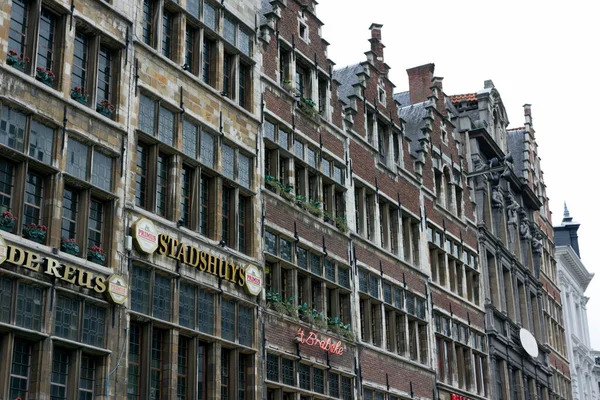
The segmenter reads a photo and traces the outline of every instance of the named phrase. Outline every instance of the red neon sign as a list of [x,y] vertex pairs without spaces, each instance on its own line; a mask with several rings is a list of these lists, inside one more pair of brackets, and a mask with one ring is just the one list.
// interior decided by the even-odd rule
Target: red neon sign
[[342,355],[344,351],[343,345],[341,341],[334,343],[331,338],[325,340],[317,338],[317,333],[310,331],[307,336],[303,329],[299,327],[297,334],[296,340],[300,343],[321,348],[323,350],[327,351],[332,354]]

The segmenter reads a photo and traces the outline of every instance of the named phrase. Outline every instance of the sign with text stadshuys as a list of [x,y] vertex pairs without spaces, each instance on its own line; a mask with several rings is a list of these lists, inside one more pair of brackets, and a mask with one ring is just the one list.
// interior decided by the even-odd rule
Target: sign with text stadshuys
[[216,256],[194,246],[181,242],[177,239],[164,233],[158,233],[154,223],[146,218],[142,218],[133,225],[132,233],[138,250],[147,254],[157,253],[175,259],[184,264],[227,280],[243,288],[252,295],[259,295],[262,289],[262,277],[259,268],[253,265],[242,266],[227,260],[226,258]]

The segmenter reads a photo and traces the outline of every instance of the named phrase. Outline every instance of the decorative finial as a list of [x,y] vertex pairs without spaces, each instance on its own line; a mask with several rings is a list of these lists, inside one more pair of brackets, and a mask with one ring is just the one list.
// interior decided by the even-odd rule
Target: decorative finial
[[570,213],[568,209],[565,200],[564,205],[564,211],[562,223],[563,225],[572,223],[573,219],[570,215]]
[[566,200],[564,203],[564,212],[563,217],[566,218],[570,218],[570,214],[568,209],[567,207]]

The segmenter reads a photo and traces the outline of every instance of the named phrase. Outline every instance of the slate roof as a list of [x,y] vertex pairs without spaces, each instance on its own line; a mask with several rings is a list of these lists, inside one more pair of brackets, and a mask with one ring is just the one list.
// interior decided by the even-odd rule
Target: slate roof
[[364,71],[364,67],[360,64],[355,64],[353,65],[347,66],[333,71],[333,78],[341,83],[340,84],[338,91],[339,98],[347,104],[350,104],[349,97],[355,93],[353,85],[359,82],[359,77],[356,75]]
[[523,176],[523,170],[524,162],[523,158],[524,150],[524,137],[526,132],[525,128],[515,128],[507,131],[507,136],[508,152],[512,155],[513,159],[514,171],[516,175],[520,177]]
[[401,92],[393,94],[393,99],[402,105],[401,106],[401,107],[405,107],[409,105],[410,105],[410,92],[408,91],[404,91],[406,92]]
[[421,130],[425,125],[424,119],[428,114],[427,108],[430,104],[430,101],[426,101],[414,104],[399,108],[399,115],[405,122],[405,135],[411,139],[410,151],[413,156],[417,156],[416,151],[421,148],[420,139],[424,138],[424,135]]
[[268,22],[268,18],[267,20],[266,14],[273,11],[273,7],[271,3],[272,0],[261,0],[261,9],[259,15],[259,26],[262,26],[267,24]]

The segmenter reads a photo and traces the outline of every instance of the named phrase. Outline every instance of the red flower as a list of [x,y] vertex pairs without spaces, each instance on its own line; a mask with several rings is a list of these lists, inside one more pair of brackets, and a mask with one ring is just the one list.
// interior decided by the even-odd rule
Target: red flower
[[18,54],[15,50],[11,49],[10,49],[8,54],[11,56],[16,56]]
[[102,254],[103,253],[103,249],[101,247],[94,245],[90,248],[90,252],[94,252]]

